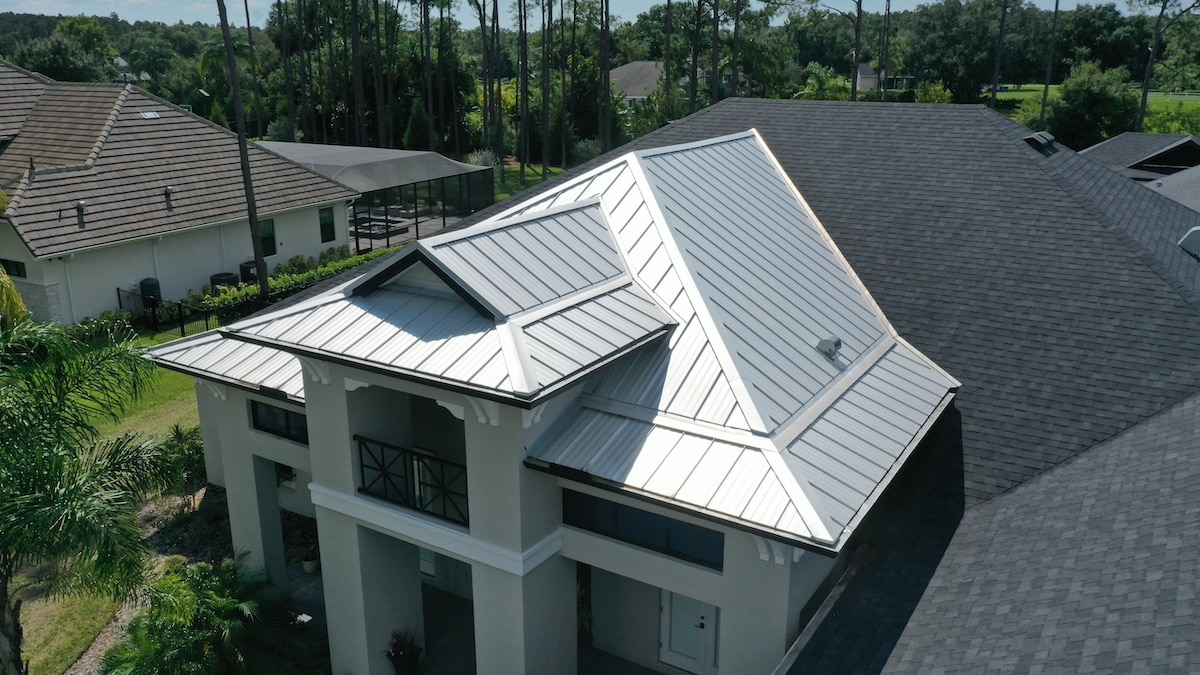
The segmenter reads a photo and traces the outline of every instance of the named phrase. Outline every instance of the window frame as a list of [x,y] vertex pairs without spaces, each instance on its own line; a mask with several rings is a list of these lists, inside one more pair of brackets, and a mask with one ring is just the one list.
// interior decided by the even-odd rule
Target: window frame
[[259,232],[259,237],[262,245],[263,257],[269,257],[277,254],[277,242],[275,237],[274,218],[258,220]]
[[[251,428],[275,436],[307,446],[309,442],[306,415],[260,401],[250,399],[249,406]],[[282,415],[282,424],[273,423],[271,419],[263,414],[268,412],[273,415]]]
[[26,264],[21,261],[0,258],[0,265],[4,270],[7,276],[11,278],[27,278],[27,273]]
[[324,207],[319,209],[319,223],[321,243],[328,243],[336,241],[337,237],[333,207]]
[[[719,572],[723,571],[725,536],[723,532],[580,492],[564,488],[562,492],[562,520],[563,524],[646,549]],[[662,532],[661,538],[655,532]]]

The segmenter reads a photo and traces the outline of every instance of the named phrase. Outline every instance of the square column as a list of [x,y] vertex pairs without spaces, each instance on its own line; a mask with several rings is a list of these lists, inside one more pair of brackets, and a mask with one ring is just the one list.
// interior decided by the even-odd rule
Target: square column
[[420,644],[424,645],[423,609],[418,550],[416,546],[364,527],[352,519],[317,506],[318,527],[327,622],[329,628],[331,662],[334,673],[359,673],[371,675],[390,675],[394,670],[384,654],[393,630],[412,630]]
[[522,577],[480,564],[472,565],[474,605],[476,665],[479,674],[556,673],[569,675],[577,671],[576,585],[575,563],[559,556],[555,556]]
[[222,459],[224,464],[231,534],[234,550],[248,552],[245,564],[248,570],[262,569],[270,582],[281,588],[287,588],[288,583],[274,462],[224,444],[222,450]]

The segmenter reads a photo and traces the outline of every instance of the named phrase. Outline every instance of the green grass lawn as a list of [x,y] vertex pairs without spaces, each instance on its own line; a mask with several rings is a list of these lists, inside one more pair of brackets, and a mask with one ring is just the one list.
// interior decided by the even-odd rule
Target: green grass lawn
[[[519,166],[514,164],[504,164],[504,181],[496,183],[495,197],[497,202],[507,199],[537,184],[542,182],[542,169],[540,165],[526,165],[526,183],[523,187],[519,183]],[[564,172],[564,169],[557,167],[549,167],[548,174],[552,178]]]
[[[39,592],[28,575],[19,578],[15,586],[16,593],[23,598],[22,618],[25,634],[23,654],[31,663],[31,672],[36,674],[57,675],[68,669],[91,644],[102,629],[115,615],[119,603],[108,598],[90,595],[51,597]],[[102,435],[109,438],[132,432],[147,439],[164,438],[175,423],[187,427],[199,424],[193,378],[177,372],[159,369],[150,388],[116,420],[102,419],[97,425]],[[168,333],[139,337],[138,344],[147,347],[177,338]]]
[[14,583],[14,594],[23,600],[21,616],[24,633],[23,656],[30,661],[30,672],[38,674],[60,674],[73,665],[92,643],[103,627],[113,618],[119,603],[107,597],[92,595],[75,595],[58,598],[46,595],[35,586],[30,575],[19,575]]
[[[1151,91],[1148,97],[1148,106],[1151,111],[1165,110],[1169,107],[1174,107],[1177,103],[1181,103],[1184,110],[1200,109],[1200,96],[1194,92],[1190,94],[1180,94],[1156,91]],[[1040,102],[1043,90],[1043,85],[1029,84],[1019,85],[1009,84],[1007,91],[999,92],[997,100],[1015,100],[1022,101],[1031,99]],[[1060,85],[1050,85],[1050,96],[1054,97]],[[1135,90],[1139,97],[1141,91]]]

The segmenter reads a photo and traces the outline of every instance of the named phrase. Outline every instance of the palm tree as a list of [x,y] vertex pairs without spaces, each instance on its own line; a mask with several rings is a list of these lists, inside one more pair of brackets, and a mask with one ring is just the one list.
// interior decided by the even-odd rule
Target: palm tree
[[105,418],[113,418],[148,385],[155,368],[133,347],[128,334],[101,328],[84,330],[20,319],[0,325],[0,675],[17,675],[22,672],[20,605],[9,593],[15,572],[33,564],[52,570],[44,582],[52,593],[91,591],[121,597],[141,581],[145,552],[136,513],[141,500],[170,483],[172,469],[161,450],[128,436],[102,440],[95,424]]
[[146,590],[147,609],[132,621],[128,630],[129,639],[113,648],[105,656],[101,671],[107,674],[171,675],[196,673],[279,672],[279,658],[281,650],[293,654],[304,648],[305,635],[302,628],[297,627],[282,595],[259,574],[248,573],[242,566],[244,554],[237,560],[227,559],[216,565],[203,562],[185,565],[182,556],[169,559],[161,574]]

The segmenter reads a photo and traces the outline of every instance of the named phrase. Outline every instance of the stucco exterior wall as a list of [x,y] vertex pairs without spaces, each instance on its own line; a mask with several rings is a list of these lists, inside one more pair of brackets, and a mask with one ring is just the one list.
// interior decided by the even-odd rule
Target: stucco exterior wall
[[[771,547],[770,542],[739,530],[728,528],[619,494],[561,480],[564,487],[724,533],[724,569],[716,571],[575,528],[563,525],[561,556],[589,564],[596,569],[653,587],[684,595],[718,607],[718,670],[725,673],[771,672],[797,634],[796,619],[791,618],[832,567],[834,559],[810,553],[801,553],[797,562],[792,546]],[[648,665],[645,648],[620,636],[599,635],[595,638],[626,651],[630,660]],[[611,614],[610,600],[601,597],[593,586],[593,606]],[[628,585],[608,584],[622,594],[636,593]],[[790,592],[798,584],[798,593]],[[657,647],[653,659],[657,663]]]
[[[27,300],[38,319],[76,323],[103,311],[118,308],[117,289],[136,290],[140,281],[147,278],[158,279],[164,300],[180,300],[208,283],[211,275],[223,272],[238,273],[240,263],[253,259],[252,246],[247,220],[243,220],[156,237],[140,239],[35,261],[9,225],[0,222],[0,257],[27,262],[28,281],[21,292],[30,291]],[[333,212],[335,239],[329,242],[320,242],[319,207],[310,207],[261,216],[274,220],[277,253],[266,258],[269,269],[297,255],[317,257],[325,249],[349,244],[345,202],[327,205]],[[44,289],[57,288],[56,295],[40,288]]]
[[595,647],[646,668],[659,669],[659,649],[661,589],[599,569],[592,569],[592,600],[591,604],[593,643]]

